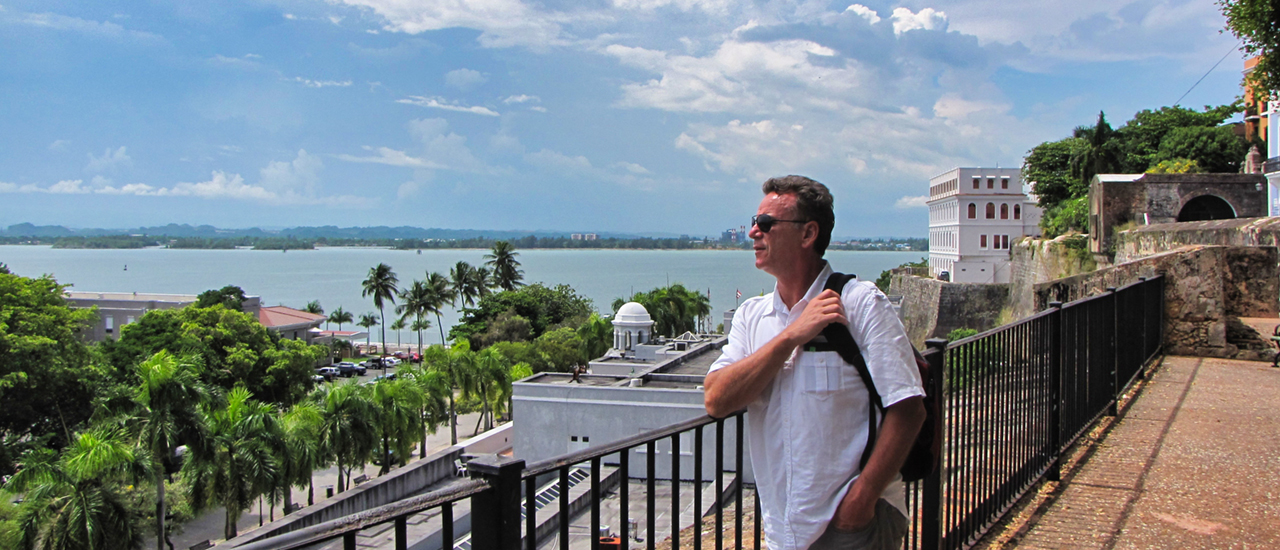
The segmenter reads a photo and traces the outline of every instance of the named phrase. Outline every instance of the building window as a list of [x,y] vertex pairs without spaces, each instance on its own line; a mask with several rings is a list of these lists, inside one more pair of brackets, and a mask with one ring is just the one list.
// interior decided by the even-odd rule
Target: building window
[[995,207],[994,203],[988,203],[986,206],[986,219],[995,219]]
[[1009,246],[1008,235],[1003,235],[1001,236],[1002,240],[1002,248],[1008,250]]
[[109,333],[113,332],[114,328],[114,317],[108,316],[104,318],[104,322],[105,332]]
[[978,178],[974,178],[973,181],[973,189],[979,189],[980,185],[980,179]]
[[1015,204],[1014,207],[1014,219],[1020,219],[1021,214],[1021,210],[1020,205]]
[[982,234],[981,236],[980,234],[980,248],[985,249],[987,248],[987,236],[986,234]]
[[987,183],[987,188],[990,189],[994,189],[994,178],[988,178]]
[[976,219],[976,203],[969,203],[968,208],[968,219]]
[[1002,178],[1001,182],[1002,184],[1001,188],[1004,189],[1008,189],[1009,183],[1009,179],[1007,178]]
[[1009,211],[1008,204],[1000,204],[1000,219],[1009,219]]

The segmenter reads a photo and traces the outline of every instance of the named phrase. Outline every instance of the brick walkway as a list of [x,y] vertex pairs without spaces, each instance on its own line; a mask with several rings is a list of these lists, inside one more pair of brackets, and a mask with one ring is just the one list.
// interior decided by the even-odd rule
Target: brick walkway
[[1020,548],[1121,548],[1232,548],[1249,549],[1280,548],[1280,371],[1266,363],[1170,356],[1088,459],[1074,472],[1042,517],[1038,517],[1016,544]]

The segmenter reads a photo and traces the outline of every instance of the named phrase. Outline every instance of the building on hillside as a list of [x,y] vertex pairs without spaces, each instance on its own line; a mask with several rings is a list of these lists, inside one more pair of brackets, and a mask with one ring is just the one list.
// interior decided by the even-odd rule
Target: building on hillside
[[318,327],[326,321],[325,315],[315,314],[283,306],[260,307],[258,314],[258,321],[267,328],[286,339],[301,340],[308,344],[322,343],[331,339]]
[[1210,173],[1206,174],[1098,174],[1091,181],[1088,198],[1089,210],[1088,228],[1090,251],[1096,254],[1112,254],[1115,231],[1127,227],[1164,223],[1263,217],[1268,215],[1267,178],[1260,174]]
[[[87,341],[97,342],[110,338],[117,338],[121,327],[134,322],[148,311],[181,308],[195,303],[198,299],[197,295],[140,293],[66,291],[65,296],[70,308],[88,308],[97,307],[98,318],[93,325],[82,330],[80,335]],[[261,301],[259,296],[247,296],[242,303],[242,311],[257,316],[260,308]]]
[[1019,168],[966,168],[960,167],[931,178],[927,204],[929,211],[929,268],[932,276],[967,283],[1007,283],[1009,279],[1010,244],[1024,236],[1041,234],[1038,225],[1042,213],[1033,196],[1024,188]]

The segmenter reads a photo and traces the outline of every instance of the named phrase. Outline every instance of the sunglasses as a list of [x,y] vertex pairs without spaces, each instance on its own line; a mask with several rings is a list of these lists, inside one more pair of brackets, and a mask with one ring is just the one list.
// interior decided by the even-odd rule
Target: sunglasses
[[768,233],[776,223],[783,222],[802,224],[807,223],[807,220],[797,220],[777,219],[768,214],[762,214],[751,217],[751,225],[758,227],[762,233]]

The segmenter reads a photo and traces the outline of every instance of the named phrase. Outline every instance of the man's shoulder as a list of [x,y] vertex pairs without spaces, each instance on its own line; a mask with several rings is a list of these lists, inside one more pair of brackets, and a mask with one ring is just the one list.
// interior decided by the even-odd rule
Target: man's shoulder
[[741,303],[738,308],[738,312],[753,311],[757,311],[770,303],[773,298],[773,292],[748,298]]
[[885,295],[873,282],[854,278],[849,281],[844,287],[841,294],[842,301],[847,302],[861,302],[869,300],[882,299],[888,299]]

